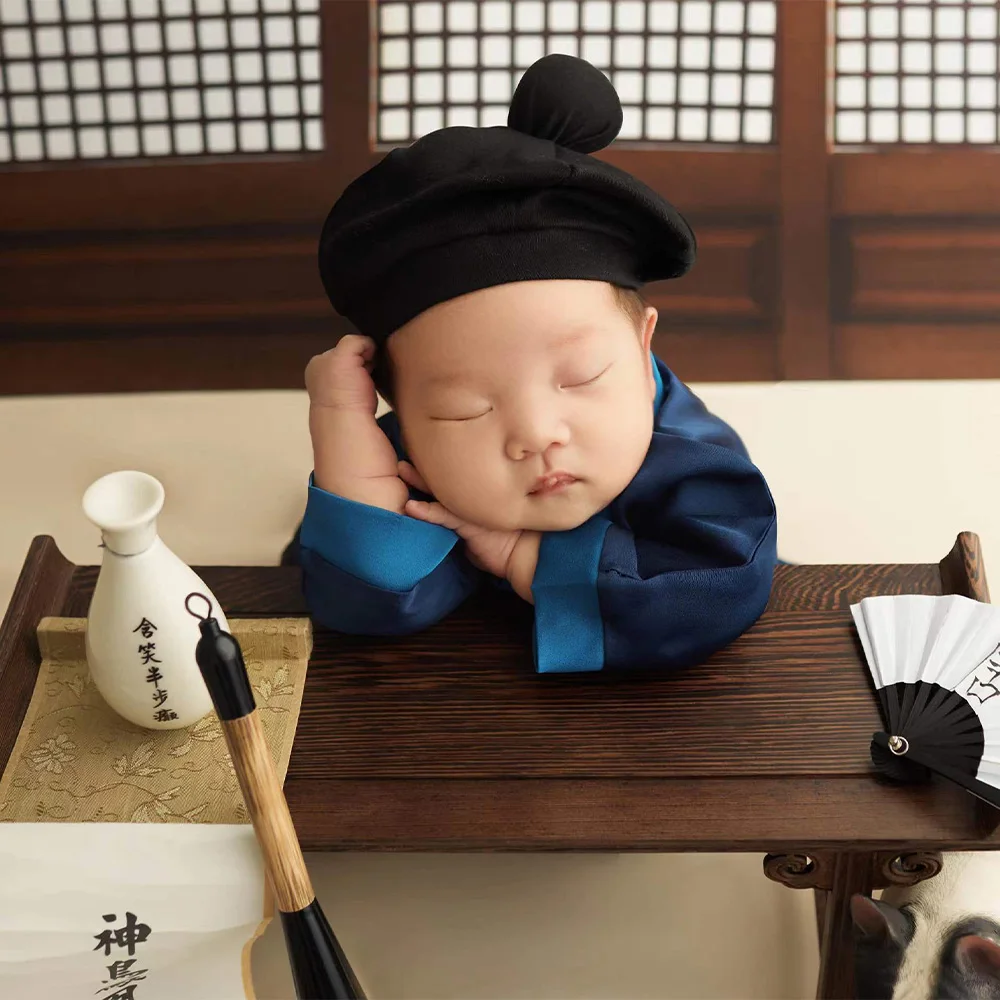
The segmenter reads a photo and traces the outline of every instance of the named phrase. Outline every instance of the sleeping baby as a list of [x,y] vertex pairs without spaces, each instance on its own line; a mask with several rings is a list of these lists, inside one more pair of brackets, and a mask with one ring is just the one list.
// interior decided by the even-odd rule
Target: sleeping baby
[[[608,146],[622,127],[621,101],[605,75],[582,59],[550,54],[527,69],[513,96],[506,127],[441,129],[387,155],[346,189],[326,220],[320,243],[320,272],[334,307],[359,330],[310,362],[306,372],[314,466],[296,546],[310,613],[320,625],[354,634],[397,635],[422,630],[448,615],[486,579],[508,588],[534,607],[534,665],[539,673],[681,668],[701,662],[753,625],[767,604],[776,560],[776,513],[768,487],[734,430],[716,418],[651,350],[658,314],[639,294],[644,283],[683,276],[695,261],[695,237],[671,204],[630,175],[587,154]],[[376,420],[377,390],[393,409]]]

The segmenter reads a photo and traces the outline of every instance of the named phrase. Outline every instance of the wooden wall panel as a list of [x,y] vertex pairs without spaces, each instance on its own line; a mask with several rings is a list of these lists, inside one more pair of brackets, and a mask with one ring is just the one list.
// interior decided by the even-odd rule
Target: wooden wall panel
[[734,328],[704,326],[694,327],[676,326],[660,323],[654,336],[653,350],[684,382],[771,382],[780,380],[781,376],[773,328],[738,327]]
[[74,328],[69,337],[57,328],[38,328],[31,338],[0,340],[0,395],[74,393],[116,393],[170,391],[303,388],[303,372],[310,357],[330,347],[342,329],[336,322],[301,322],[291,331],[284,322],[267,324],[215,324],[208,327],[195,323],[134,331],[111,337],[104,328]]
[[128,233],[53,234],[9,239],[0,247],[0,394],[159,391],[188,389],[301,388],[305,366],[311,356],[331,346],[349,327],[333,310],[321,285],[316,259],[317,226],[282,226],[173,231],[151,230]]
[[[316,261],[317,225],[258,226],[106,233],[20,235],[0,243],[0,393],[147,391],[178,389],[299,388],[307,359],[353,328],[333,311],[320,282]],[[767,220],[747,219],[740,224],[694,217],[700,248],[698,264],[683,281],[654,283],[645,292],[661,314],[656,344],[668,353],[686,379],[776,379],[774,325],[775,229]]]
[[839,370],[842,378],[859,379],[1000,379],[1000,321],[992,323],[956,325],[943,322],[912,324],[888,322],[876,323],[840,323],[835,326]]
[[304,226],[217,228],[168,232],[151,230],[125,234],[77,234],[10,241],[0,252],[0,322],[8,338],[27,337],[35,326],[58,324],[65,330],[99,324],[135,333],[143,326],[237,320],[284,319],[291,321],[328,318],[332,311],[320,282],[316,259],[318,224]]
[[691,218],[698,242],[698,258],[692,270],[681,280],[651,283],[643,289],[644,297],[657,308],[666,323],[716,326],[726,324],[758,327],[773,324],[774,300],[775,237],[773,225],[763,222],[725,223],[720,220],[704,221]]
[[831,159],[831,282],[836,377],[844,378],[887,379],[961,379],[1000,378],[1000,174],[995,148],[917,148],[834,154]]
[[914,148],[887,148],[833,153],[830,158],[831,184],[830,210],[833,217],[859,216],[941,217],[995,215],[1000,211],[1000,159],[995,146],[949,148],[945,146],[919,146]]
[[990,321],[1000,324],[1000,216],[933,220],[891,219],[857,219],[838,225],[835,238],[842,277],[838,285],[837,317],[842,320],[861,321],[881,320],[937,322],[948,324]]
[[308,222],[329,207],[328,197],[335,196],[342,178],[335,157],[317,154],[297,154],[293,157],[270,154],[255,160],[220,161],[207,157],[197,162],[180,164],[176,161],[130,162],[3,165],[0,200],[0,232],[69,232],[132,229],[189,228],[206,222],[215,225]]
[[729,223],[746,216],[770,216],[777,212],[779,205],[779,156],[776,148],[764,146],[739,148],[689,149],[681,147],[651,148],[617,144],[592,155],[629,173],[664,196],[693,222],[699,214],[718,213],[723,209],[730,213]]
[[695,266],[682,281],[653,283],[644,289],[644,297],[659,310],[659,319],[653,347],[660,357],[685,381],[773,381],[781,378],[778,350],[776,284],[778,234],[774,220],[704,219],[694,216],[690,219],[698,237],[699,255]]

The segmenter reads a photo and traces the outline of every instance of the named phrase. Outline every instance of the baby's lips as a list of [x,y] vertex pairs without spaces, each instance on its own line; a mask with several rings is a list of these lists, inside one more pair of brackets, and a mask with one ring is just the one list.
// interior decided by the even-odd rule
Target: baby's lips
[[559,472],[540,477],[535,483],[529,492],[529,496],[542,490],[566,483],[566,484],[578,481],[577,477],[567,472]]

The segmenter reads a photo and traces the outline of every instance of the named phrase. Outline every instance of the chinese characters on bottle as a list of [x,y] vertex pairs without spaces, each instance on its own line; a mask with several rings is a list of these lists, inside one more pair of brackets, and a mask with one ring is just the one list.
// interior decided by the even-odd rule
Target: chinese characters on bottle
[[151,640],[157,629],[157,626],[144,617],[133,631],[139,633],[147,641],[138,645],[142,665],[151,667],[146,677],[147,682],[157,685],[153,695],[154,704],[158,709],[153,716],[154,721],[159,722],[169,721],[177,718],[176,712],[161,707],[167,699],[168,693],[165,688],[161,689],[158,683],[164,678],[155,665],[161,662],[156,656],[156,642]]

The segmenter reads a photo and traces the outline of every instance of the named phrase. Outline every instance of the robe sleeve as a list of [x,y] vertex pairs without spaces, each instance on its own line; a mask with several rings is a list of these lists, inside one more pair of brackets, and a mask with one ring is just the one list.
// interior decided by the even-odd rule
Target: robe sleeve
[[307,504],[300,531],[300,558],[306,604],[315,622],[339,632],[363,635],[401,635],[415,633],[443,619],[477,588],[481,574],[467,560],[457,534],[449,529],[377,507],[352,501],[318,488],[310,476]]
[[699,663],[743,633],[760,616],[768,601],[776,558],[776,513],[768,485],[739,445],[659,430],[654,435],[646,461],[627,491],[608,509],[572,531],[544,533],[531,589],[535,608],[534,644],[536,670],[544,673],[634,669],[675,669]]

